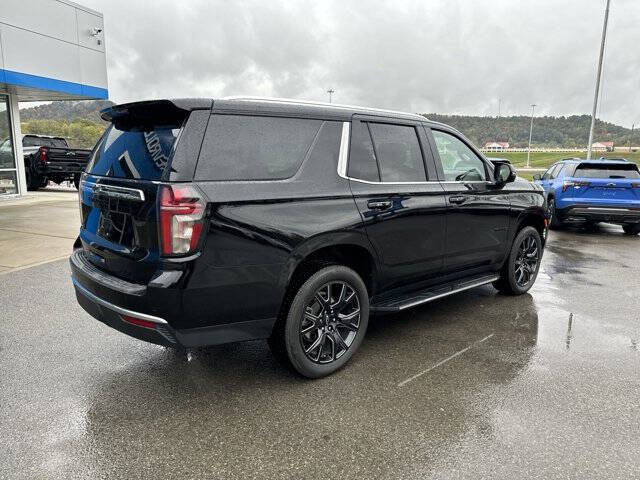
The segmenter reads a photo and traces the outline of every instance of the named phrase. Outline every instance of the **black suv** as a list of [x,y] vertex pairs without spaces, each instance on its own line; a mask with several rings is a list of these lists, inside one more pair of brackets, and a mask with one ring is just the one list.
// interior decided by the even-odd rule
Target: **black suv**
[[355,354],[365,335],[370,314],[398,312],[453,293],[490,283],[503,293],[522,294],[534,284],[543,252],[546,224],[543,190],[517,177],[508,162],[492,164],[456,130],[417,115],[375,109],[282,100],[236,98],[218,100],[188,99],[139,102],[110,107],[101,116],[112,124],[95,147],[80,186],[81,230],[71,258],[72,278],[80,305],[95,318],[133,337],[166,346],[192,347],[255,339],[268,339],[273,351],[306,377],[323,377],[344,365]]

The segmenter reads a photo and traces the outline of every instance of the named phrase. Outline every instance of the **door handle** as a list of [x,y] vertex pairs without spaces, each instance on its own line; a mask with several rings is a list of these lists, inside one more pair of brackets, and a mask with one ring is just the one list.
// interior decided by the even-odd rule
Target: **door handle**
[[467,199],[467,196],[459,195],[455,195],[457,196],[450,196],[449,198],[449,202],[453,204],[460,204],[464,203]]
[[369,200],[367,204],[370,209],[377,210],[385,210],[391,208],[393,202],[389,201],[383,201]]

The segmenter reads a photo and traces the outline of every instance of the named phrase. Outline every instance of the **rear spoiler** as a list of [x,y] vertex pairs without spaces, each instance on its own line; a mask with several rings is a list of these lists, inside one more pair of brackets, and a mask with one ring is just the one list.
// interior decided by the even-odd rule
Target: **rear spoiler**
[[135,102],[116,105],[101,110],[100,115],[102,119],[108,122],[113,122],[120,119],[131,118],[140,123],[153,123],[162,122],[162,119],[174,119],[177,117],[183,117],[192,110],[211,109],[213,104],[212,99],[175,99],[171,100],[154,100]]

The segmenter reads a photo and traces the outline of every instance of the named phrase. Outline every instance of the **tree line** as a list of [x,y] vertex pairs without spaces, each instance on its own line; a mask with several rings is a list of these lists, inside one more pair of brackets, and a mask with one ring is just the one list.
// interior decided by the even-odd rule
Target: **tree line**
[[[23,133],[30,133],[63,136],[76,148],[92,148],[100,137],[107,124],[99,117],[99,111],[114,104],[109,101],[74,101],[72,102],[55,102],[21,110]],[[509,142],[511,147],[526,147],[528,143],[530,120],[529,116],[488,117],[457,115],[448,115],[433,113],[424,115],[429,119],[448,124],[459,130],[478,146],[483,146],[486,142],[501,141]],[[539,147],[586,147],[591,119],[590,115],[554,116],[535,117],[534,122],[532,145]],[[612,141],[618,146],[626,146],[630,142],[635,146],[640,145],[640,132],[597,119],[595,127],[594,141]]]
[[[509,142],[511,147],[524,147],[528,146],[531,117],[525,116],[497,117],[486,117],[457,115],[425,114],[427,118],[450,125],[460,131],[478,146],[482,146],[487,142],[492,142],[496,141]],[[587,147],[591,118],[588,114],[556,117],[550,116],[535,117],[533,126],[532,145],[539,147]],[[616,125],[612,123],[596,120],[594,132],[594,142],[612,141],[618,146],[626,146],[630,142],[635,146],[640,144],[640,133],[636,130],[632,133],[631,129]]]

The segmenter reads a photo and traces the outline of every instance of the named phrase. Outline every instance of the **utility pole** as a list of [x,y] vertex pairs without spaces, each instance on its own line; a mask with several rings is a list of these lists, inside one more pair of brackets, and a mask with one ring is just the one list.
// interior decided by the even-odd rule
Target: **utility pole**
[[606,0],[606,6],[603,26],[600,50],[599,55],[596,83],[593,106],[591,123],[589,135],[587,154],[587,160],[591,159],[593,136],[595,124],[598,99],[599,95],[602,68],[606,34],[609,12],[610,0]]
[[633,151],[632,150],[632,145],[633,135],[635,124],[632,124],[631,132],[629,140],[629,152]]
[[327,92],[329,95],[329,103],[332,103],[332,94],[336,92],[335,91],[333,88],[331,88],[327,90]]
[[537,105],[536,104],[532,104],[531,122],[530,127],[530,131],[528,148],[527,157],[527,168],[530,168],[530,154],[532,135],[534,112],[535,108]]

